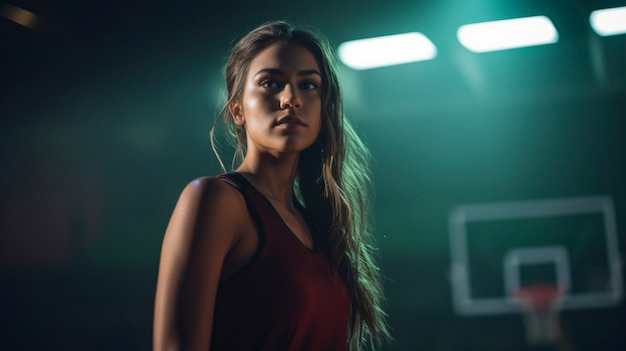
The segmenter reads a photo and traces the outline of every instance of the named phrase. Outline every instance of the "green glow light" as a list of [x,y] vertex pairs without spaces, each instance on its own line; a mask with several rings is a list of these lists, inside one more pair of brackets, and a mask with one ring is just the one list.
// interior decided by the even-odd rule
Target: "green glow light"
[[624,34],[626,33],[626,6],[622,7],[613,8],[596,10],[591,13],[589,18],[591,26],[598,35],[605,36]]
[[471,51],[479,53],[493,51],[540,45],[549,44],[554,43],[558,41],[558,33],[554,26],[548,17],[544,16],[529,17],[486,22],[463,25],[457,31],[457,38],[462,45]]
[[371,38],[345,42],[338,46],[338,54],[343,63],[352,68],[357,70],[361,70],[419,61],[429,60],[435,58],[437,53],[436,47],[425,35],[415,32],[409,33]]

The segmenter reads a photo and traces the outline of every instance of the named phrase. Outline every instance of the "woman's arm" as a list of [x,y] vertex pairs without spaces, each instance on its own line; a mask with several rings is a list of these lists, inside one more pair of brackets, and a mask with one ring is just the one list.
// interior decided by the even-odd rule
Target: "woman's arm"
[[165,234],[161,255],[155,303],[153,333],[153,351],[188,350],[209,350],[210,344],[215,297],[225,257],[236,242],[241,231],[240,209],[245,210],[245,203],[234,188],[215,178],[201,178],[190,183],[183,191],[174,210]]

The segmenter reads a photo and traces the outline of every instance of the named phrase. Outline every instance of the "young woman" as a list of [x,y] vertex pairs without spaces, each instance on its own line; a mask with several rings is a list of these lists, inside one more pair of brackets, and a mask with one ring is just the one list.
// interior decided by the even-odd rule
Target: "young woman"
[[371,203],[367,151],[345,119],[334,57],[327,42],[313,34],[280,21],[264,24],[249,33],[233,47],[225,72],[228,101],[219,117],[236,138],[235,172],[195,180],[184,189],[173,213],[163,243],[156,296],[154,323],[154,350],[359,350],[366,345],[376,348],[388,335],[382,304],[383,300],[379,270],[372,258],[371,235],[367,217]]

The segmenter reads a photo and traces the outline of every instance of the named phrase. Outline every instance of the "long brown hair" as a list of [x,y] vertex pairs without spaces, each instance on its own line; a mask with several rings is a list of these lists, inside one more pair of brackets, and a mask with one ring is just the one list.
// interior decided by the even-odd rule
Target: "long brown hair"
[[245,129],[235,124],[227,106],[232,102],[242,102],[244,85],[251,61],[264,49],[275,43],[296,43],[308,49],[316,59],[322,73],[322,125],[320,133],[314,144],[301,152],[294,187],[297,195],[308,213],[318,225],[318,239],[325,254],[346,285],[351,303],[348,331],[348,342],[351,350],[359,350],[367,343],[374,349],[389,337],[385,314],[382,307],[384,301],[380,270],[374,258],[373,236],[368,217],[371,212],[372,194],[371,174],[369,168],[370,154],[344,115],[343,104],[334,53],[328,41],[312,31],[299,29],[284,21],[275,21],[264,24],[248,33],[233,47],[225,69],[227,100],[211,131],[211,141],[222,168],[226,171],[216,147],[215,128],[219,120],[224,120],[228,133],[235,138],[235,152],[232,163],[233,168],[244,159],[246,140]]

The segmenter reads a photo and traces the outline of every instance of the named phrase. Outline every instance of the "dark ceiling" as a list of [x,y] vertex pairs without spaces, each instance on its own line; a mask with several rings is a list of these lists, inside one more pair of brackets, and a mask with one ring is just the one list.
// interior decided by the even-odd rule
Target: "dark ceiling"
[[[599,37],[589,29],[588,16],[593,9],[625,5],[623,1],[527,1],[520,3],[451,0],[434,2],[422,1],[326,1],[304,2],[284,1],[262,2],[253,1],[189,2],[152,1],[106,2],[16,0],[9,3],[37,14],[40,21],[35,29],[26,28],[0,17],[1,25],[3,114],[9,117],[20,110],[20,106],[43,100],[72,87],[80,90],[96,82],[113,84],[136,80],[152,80],[154,85],[171,84],[171,80],[162,80],[164,75],[193,76],[219,80],[219,71],[231,42],[256,25],[269,19],[288,19],[300,24],[314,25],[336,44],[352,39],[414,31],[425,33],[438,47],[438,57],[434,60],[366,71],[356,72],[344,67],[347,103],[352,112],[368,115],[387,113],[390,105],[397,114],[426,113],[450,109],[462,111],[476,103],[524,103],[554,99],[592,99],[600,95],[624,94],[626,88],[626,36]],[[456,40],[455,32],[459,25],[482,21],[544,14],[550,17],[559,31],[560,41],[552,45],[482,54],[473,54],[461,47]]]

